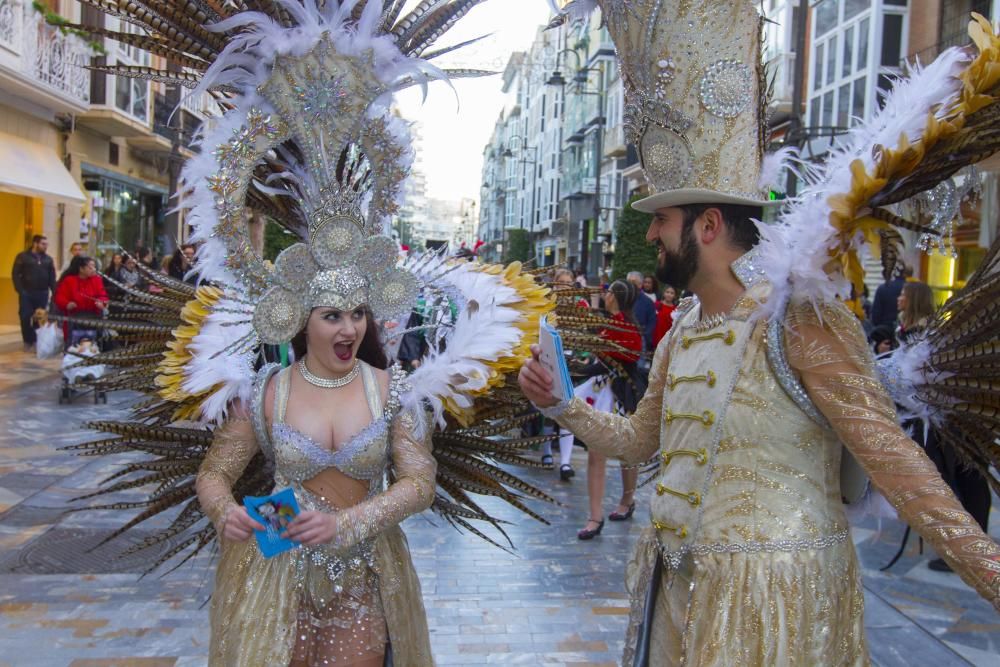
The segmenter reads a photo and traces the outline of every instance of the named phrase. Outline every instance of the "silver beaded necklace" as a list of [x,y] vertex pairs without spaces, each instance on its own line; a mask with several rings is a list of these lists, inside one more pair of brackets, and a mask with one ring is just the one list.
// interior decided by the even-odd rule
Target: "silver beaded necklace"
[[360,371],[360,365],[358,359],[349,373],[339,378],[329,379],[320,377],[313,374],[308,370],[304,359],[300,359],[296,364],[299,371],[303,378],[309,383],[315,386],[323,388],[340,388],[349,384],[356,378]]

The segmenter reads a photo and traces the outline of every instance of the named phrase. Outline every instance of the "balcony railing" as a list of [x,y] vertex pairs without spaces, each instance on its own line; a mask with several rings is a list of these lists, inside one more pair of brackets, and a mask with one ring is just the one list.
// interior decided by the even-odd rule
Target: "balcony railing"
[[91,52],[85,41],[72,34],[65,34],[58,28],[47,24],[42,14],[34,9],[31,3],[24,0],[0,0],[0,49],[4,49],[19,57],[8,61],[19,74],[39,83],[48,91],[57,93],[81,104],[89,103],[90,92],[90,73],[85,67],[89,62]]
[[0,46],[20,54],[23,28],[23,21],[22,17],[23,9],[20,1],[10,0],[0,0]]
[[607,128],[604,137],[604,155],[614,157],[625,156],[627,149],[623,124],[619,124]]
[[204,120],[204,116],[190,111],[190,107],[182,103],[178,109],[168,96],[157,92],[154,96],[153,121],[153,132],[173,143],[176,139],[180,146],[193,151],[192,144],[200,127]]

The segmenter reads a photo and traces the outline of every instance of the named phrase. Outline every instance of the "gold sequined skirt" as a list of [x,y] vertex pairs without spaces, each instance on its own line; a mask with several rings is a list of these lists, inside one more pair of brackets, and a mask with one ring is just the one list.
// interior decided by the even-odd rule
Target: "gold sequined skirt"
[[[319,664],[345,664],[384,652],[386,641],[391,642],[395,667],[421,667],[433,665],[426,619],[419,584],[402,530],[394,526],[376,538],[374,567],[363,566],[345,575],[342,584],[331,588],[332,594],[318,605],[314,596],[308,595],[296,567],[294,552],[287,552],[266,560],[261,555],[254,539],[241,543],[223,541],[210,612],[211,626],[210,665],[222,667],[273,667],[288,664],[293,658]],[[306,578],[322,577],[323,571],[307,571]]]
[[626,574],[626,583],[633,599],[623,664],[632,667],[649,585],[659,585],[651,631],[648,667],[730,667],[734,665],[778,667],[865,667],[870,664],[864,636],[863,613],[864,602],[856,554],[849,539],[826,549],[768,553],[731,553],[688,556],[676,572],[665,568],[658,582],[651,581],[657,552],[655,534],[650,527],[640,540]]

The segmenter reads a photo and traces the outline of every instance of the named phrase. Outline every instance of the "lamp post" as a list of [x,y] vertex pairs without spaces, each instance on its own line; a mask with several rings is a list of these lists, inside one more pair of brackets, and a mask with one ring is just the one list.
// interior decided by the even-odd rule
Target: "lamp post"
[[[603,61],[597,61],[593,67],[584,67],[579,52],[574,49],[565,48],[556,55],[556,68],[547,81],[547,85],[565,88],[567,81],[559,69],[559,59],[565,53],[571,53],[576,59],[577,66],[571,81],[576,85],[575,93],[579,95],[593,95],[597,97],[595,149],[594,153],[595,167],[595,177],[593,215],[593,221],[596,225],[602,213],[601,200],[601,168],[603,145],[603,135],[605,127],[605,94],[603,89],[605,72]],[[580,261],[584,271],[588,271],[590,234],[590,220],[584,219],[582,223],[582,238],[580,253]],[[597,90],[586,90],[582,87],[589,82],[589,72],[597,72],[600,78]],[[567,257],[569,252],[569,247],[567,247]]]
[[[529,227],[529,234],[534,234],[534,216],[537,203],[536,195],[538,172],[538,145],[532,146],[535,159],[529,159],[523,156],[528,149],[527,140],[518,135],[514,135],[508,138],[508,145],[502,153],[502,156],[506,159],[512,159],[517,157],[518,163],[521,167],[521,176],[524,177],[524,169],[528,164],[532,165],[531,202],[529,213],[532,221]],[[510,146],[518,144],[518,155],[513,151]],[[523,216],[520,222],[520,228],[524,230]]]

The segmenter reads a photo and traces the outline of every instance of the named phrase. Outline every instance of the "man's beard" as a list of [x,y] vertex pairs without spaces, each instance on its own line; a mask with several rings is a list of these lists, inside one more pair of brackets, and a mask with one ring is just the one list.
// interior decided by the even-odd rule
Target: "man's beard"
[[693,235],[693,228],[687,227],[682,231],[679,252],[675,252],[667,248],[660,243],[663,251],[659,258],[656,273],[657,279],[662,283],[671,285],[679,292],[685,290],[698,270],[698,247]]

